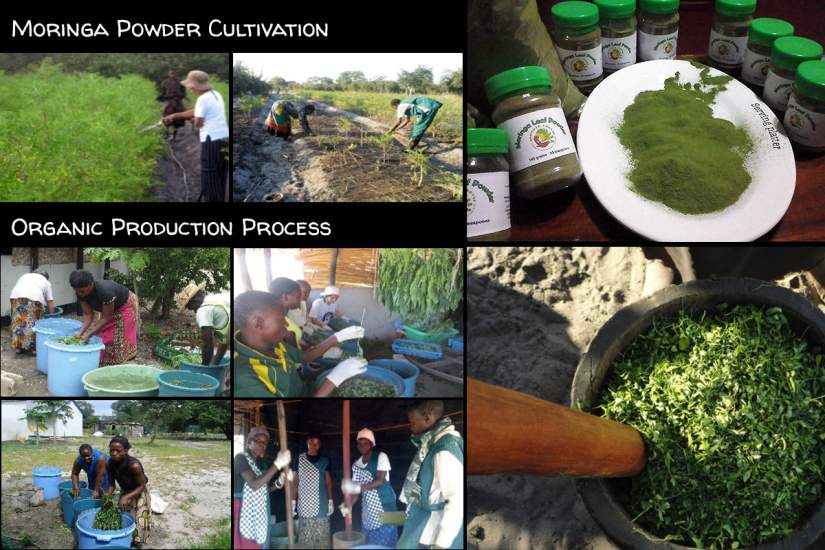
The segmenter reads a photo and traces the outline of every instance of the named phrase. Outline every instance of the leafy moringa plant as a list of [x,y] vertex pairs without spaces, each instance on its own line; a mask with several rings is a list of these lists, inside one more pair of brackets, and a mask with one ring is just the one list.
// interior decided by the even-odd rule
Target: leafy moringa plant
[[102,500],[102,508],[96,513],[92,527],[95,529],[111,531],[122,529],[122,516],[120,511],[115,504],[111,494],[104,494]]

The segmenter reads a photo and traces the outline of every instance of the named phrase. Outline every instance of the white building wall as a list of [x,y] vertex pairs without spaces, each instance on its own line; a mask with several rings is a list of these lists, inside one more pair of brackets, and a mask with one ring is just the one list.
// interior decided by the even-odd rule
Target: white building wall
[[[339,315],[343,315],[358,322],[361,321],[362,314],[364,314],[364,325],[366,337],[382,340],[389,340],[395,337],[394,321],[398,319],[398,315],[387,310],[374,298],[374,288],[361,288],[339,287],[341,294],[337,303]],[[310,309],[313,301],[319,297],[324,287],[312,289],[307,303]]]
[[[2,401],[2,441],[16,440],[20,437],[27,438],[36,433],[36,427],[34,422],[30,422],[24,419],[24,409],[35,405],[33,400],[24,401],[10,400]],[[83,415],[77,406],[72,402],[73,418],[68,419],[64,422],[58,421],[56,427],[56,436],[61,437],[81,437],[83,433]],[[46,420],[46,430],[40,430],[40,436],[53,436],[53,420]]]

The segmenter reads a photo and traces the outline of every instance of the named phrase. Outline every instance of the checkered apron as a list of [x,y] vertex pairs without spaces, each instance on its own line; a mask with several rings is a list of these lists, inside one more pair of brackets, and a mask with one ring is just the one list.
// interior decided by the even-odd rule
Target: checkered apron
[[[379,518],[379,514],[383,512],[383,507],[377,490],[373,489],[362,493],[361,497],[362,507],[362,525],[365,530],[372,530],[381,528],[383,525]],[[352,478],[354,482],[360,485],[371,483],[374,479],[372,475],[366,467],[362,468],[354,464],[352,468],[353,473]]]
[[304,452],[299,456],[298,469],[299,482],[298,485],[298,499],[297,510],[300,518],[318,517],[320,512],[320,491],[321,471],[309,460]]
[[[239,524],[239,530],[242,537],[260,544],[267,542],[269,517],[268,484],[264,484],[258,490],[252,490],[246,482],[244,484]],[[248,454],[244,455],[255,476],[261,476],[262,472]]]

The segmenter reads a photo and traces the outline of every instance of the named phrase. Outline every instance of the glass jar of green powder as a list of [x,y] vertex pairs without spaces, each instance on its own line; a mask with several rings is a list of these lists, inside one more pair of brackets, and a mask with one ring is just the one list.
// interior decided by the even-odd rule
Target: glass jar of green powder
[[771,62],[767,73],[762,97],[765,101],[775,112],[780,113],[784,112],[788,103],[790,92],[796,76],[796,70],[799,64],[805,61],[818,60],[823,56],[823,48],[819,43],[806,38],[794,36],[786,36],[775,40],[772,47]]
[[467,150],[468,156],[466,168],[467,180],[467,235],[469,240],[508,240],[510,236],[510,226],[509,165],[505,156],[508,150],[508,136],[505,130],[486,128],[472,128],[467,130]]
[[752,21],[741,72],[742,80],[756,88],[759,93],[765,82],[770,60],[773,42],[778,38],[794,35],[794,26],[783,20],[771,18],[757,18]]
[[633,65],[636,61],[637,39],[636,4],[636,0],[593,0],[599,9],[601,33],[602,62],[605,75],[609,75],[618,70]]
[[639,0],[640,11],[639,16],[639,33],[638,56],[641,61],[664,59],[671,59],[676,58],[679,22],[679,0]]
[[756,0],[715,0],[715,13],[710,34],[708,52],[710,65],[725,72],[736,73],[741,70],[748,41],[748,32],[750,28],[753,14],[756,8]]
[[498,128],[506,131],[508,135],[508,158],[512,183],[523,197],[533,200],[578,183],[582,173],[573,139],[569,129],[558,97],[552,93],[551,76],[543,66],[528,66],[511,69],[493,76],[485,82],[485,91],[494,108],[491,118]]
[[800,151],[810,153],[825,153],[825,61],[817,60],[801,62],[797,68],[795,80],[784,117],[784,125],[790,138]]
[[599,25],[599,9],[594,3],[581,1],[566,1],[554,5],[551,9],[551,16],[554,27],[551,33],[562,65],[578,89],[588,95],[603,78],[601,43],[601,33]]

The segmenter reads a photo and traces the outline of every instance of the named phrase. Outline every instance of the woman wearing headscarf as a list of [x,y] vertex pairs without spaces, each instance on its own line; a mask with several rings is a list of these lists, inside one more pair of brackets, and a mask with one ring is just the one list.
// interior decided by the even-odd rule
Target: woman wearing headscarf
[[107,471],[108,461],[108,456],[105,452],[92,448],[90,444],[84,443],[79,448],[79,454],[76,458],[73,464],[71,473],[72,491],[73,496],[77,497],[79,494],[79,477],[81,470],[86,472],[88,487],[93,491],[92,498],[99,499],[103,492],[107,491],[109,487],[109,480]]
[[267,429],[261,425],[252,429],[247,436],[244,453],[236,455],[234,459],[233,502],[233,547],[237,549],[250,549],[269,548],[270,504],[269,493],[282,488],[287,480],[282,470],[290,464],[291,456],[289,449],[280,449],[272,466],[267,467],[264,458],[270,437]]
[[329,516],[333,513],[332,480],[329,470],[329,459],[320,453],[321,442],[318,434],[310,433],[306,439],[307,451],[299,455],[295,469],[297,473],[293,485],[292,514],[300,518],[298,532],[298,548],[322,549],[331,548]]
[[[397,526],[383,524],[381,513],[397,511],[396,502],[396,494],[391,485],[389,474],[391,467],[388,457],[385,453],[374,451],[375,437],[372,431],[366,428],[358,432],[356,445],[361,456],[352,466],[352,480],[342,480],[342,493],[354,495],[353,506],[361,494],[362,509],[361,507],[362,529],[366,536],[367,544],[395,548],[398,538]],[[342,513],[345,517],[352,512],[342,505]]]
[[10,293],[11,332],[12,336],[11,344],[17,354],[28,351],[34,354],[36,349],[35,335],[33,329],[36,322],[44,317],[47,305],[49,314],[54,312],[54,303],[53,292],[48,273],[44,271],[23,274],[17,281]]
[[[127,287],[110,280],[96,280],[89,271],[78,270],[71,273],[69,281],[81,304],[83,315],[83,323],[77,335],[82,340],[87,343],[92,335],[99,336],[105,346],[100,359],[100,366],[105,366],[123,363],[135,357],[137,352],[137,337],[139,322],[138,299]],[[99,318],[94,322],[94,312],[100,312]]]
[[109,460],[107,466],[107,473],[110,480],[110,484],[106,492],[109,495],[113,494],[116,484],[120,489],[120,498],[117,504],[120,509],[130,514],[134,520],[136,527],[133,536],[133,543],[137,545],[145,542],[149,535],[151,519],[151,503],[149,481],[139,460],[128,454],[131,445],[125,436],[116,436],[111,439],[109,446]]

